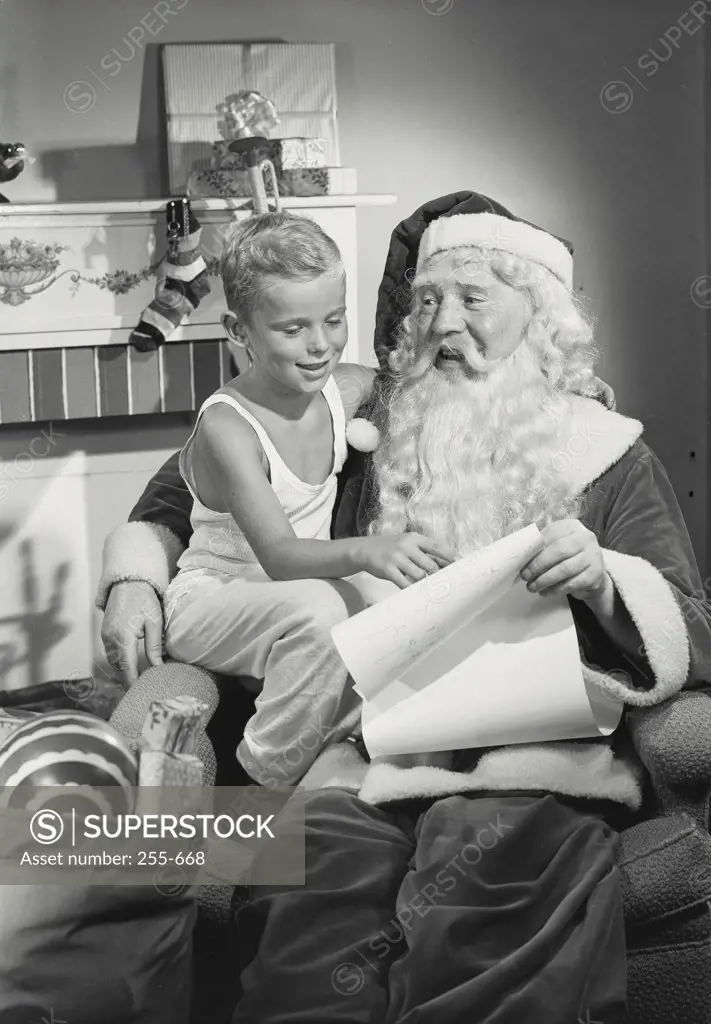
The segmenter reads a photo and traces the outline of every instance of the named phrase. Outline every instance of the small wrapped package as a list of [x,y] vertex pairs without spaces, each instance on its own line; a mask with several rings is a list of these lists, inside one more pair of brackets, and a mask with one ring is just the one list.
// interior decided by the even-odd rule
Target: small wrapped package
[[[195,168],[188,179],[187,194],[191,197],[247,198],[252,196],[248,172],[244,170],[205,170]],[[267,183],[265,179],[265,188]]]
[[[283,171],[307,168],[324,168],[327,163],[327,143],[324,139],[291,137],[279,139],[266,139],[260,143],[257,151],[262,159],[268,159],[273,163],[277,176]],[[218,140],[212,145],[211,166],[212,170],[229,171],[245,171],[247,167],[244,154],[230,151],[230,140]]]
[[144,723],[139,745],[139,787],[186,786],[202,786],[202,763],[195,754],[198,740],[208,709],[206,704],[190,697],[181,697],[152,702]]
[[[283,170],[276,175],[280,195],[298,197],[334,195],[351,195],[357,193],[357,174],[355,168],[305,168],[287,171]],[[252,195],[247,171],[207,170],[195,168],[190,176],[188,183],[188,196],[199,197],[244,198]]]
[[[213,143],[210,164],[212,170],[229,171],[247,171],[246,157],[245,153],[234,153],[230,149],[231,140],[220,140]],[[273,140],[265,139],[256,146],[256,151],[260,159],[272,161],[278,173],[279,168],[280,148],[280,140]]]
[[357,193],[357,174],[355,168],[336,167],[336,168],[324,167],[320,168],[302,168],[282,171],[278,178],[280,194],[286,196],[350,195]]
[[292,138],[276,140],[280,146],[279,165],[282,171],[287,171],[305,168],[324,168],[328,162],[327,151],[327,144],[325,140],[316,138]]

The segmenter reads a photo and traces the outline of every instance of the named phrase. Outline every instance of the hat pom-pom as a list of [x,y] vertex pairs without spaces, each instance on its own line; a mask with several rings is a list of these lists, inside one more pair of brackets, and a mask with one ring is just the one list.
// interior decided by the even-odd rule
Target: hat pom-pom
[[371,422],[362,418],[354,418],[349,421],[346,427],[346,437],[349,444],[354,448],[363,452],[372,452],[377,448],[380,441],[380,430]]

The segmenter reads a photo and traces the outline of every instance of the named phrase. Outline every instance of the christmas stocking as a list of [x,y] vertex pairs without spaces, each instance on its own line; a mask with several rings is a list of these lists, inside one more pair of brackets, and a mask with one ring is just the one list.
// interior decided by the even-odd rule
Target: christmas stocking
[[199,246],[202,229],[198,220],[192,212],[189,201],[184,199],[169,202],[166,210],[168,250],[165,262],[165,276],[158,280],[153,301],[144,311],[137,326],[130,336],[129,343],[142,352],[154,350],[166,342],[184,319],[190,316],[201,300],[210,290],[206,265]]

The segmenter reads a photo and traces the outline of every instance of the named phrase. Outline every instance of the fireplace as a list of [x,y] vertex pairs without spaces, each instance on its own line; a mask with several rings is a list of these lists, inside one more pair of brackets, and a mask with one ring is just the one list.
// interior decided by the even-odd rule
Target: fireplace
[[[161,350],[141,354],[128,345],[129,336],[152,297],[165,248],[165,200],[3,206],[0,225],[0,423],[7,424],[194,411],[208,395],[233,375],[220,321],[225,302],[216,267],[220,246],[220,230],[231,218],[249,215],[243,200],[195,199],[191,203],[203,227],[202,244],[210,265],[210,291],[188,322],[184,323]],[[314,218],[339,244],[347,274],[350,339],[343,360],[369,362],[370,353],[358,350],[356,219],[358,207],[393,203],[396,197],[384,195],[283,198],[282,207]]]

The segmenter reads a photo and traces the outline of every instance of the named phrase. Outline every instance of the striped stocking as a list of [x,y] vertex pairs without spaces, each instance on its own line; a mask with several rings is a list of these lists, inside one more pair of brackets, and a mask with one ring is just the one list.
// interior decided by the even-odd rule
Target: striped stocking
[[189,201],[185,198],[177,201],[172,201],[167,205],[168,237],[169,250],[165,260],[165,276],[158,279],[153,300],[144,311],[138,325],[130,335],[129,343],[141,352],[152,351],[164,344],[184,319],[190,316],[202,299],[210,290],[206,265],[199,246],[202,229],[198,220],[191,210]]

